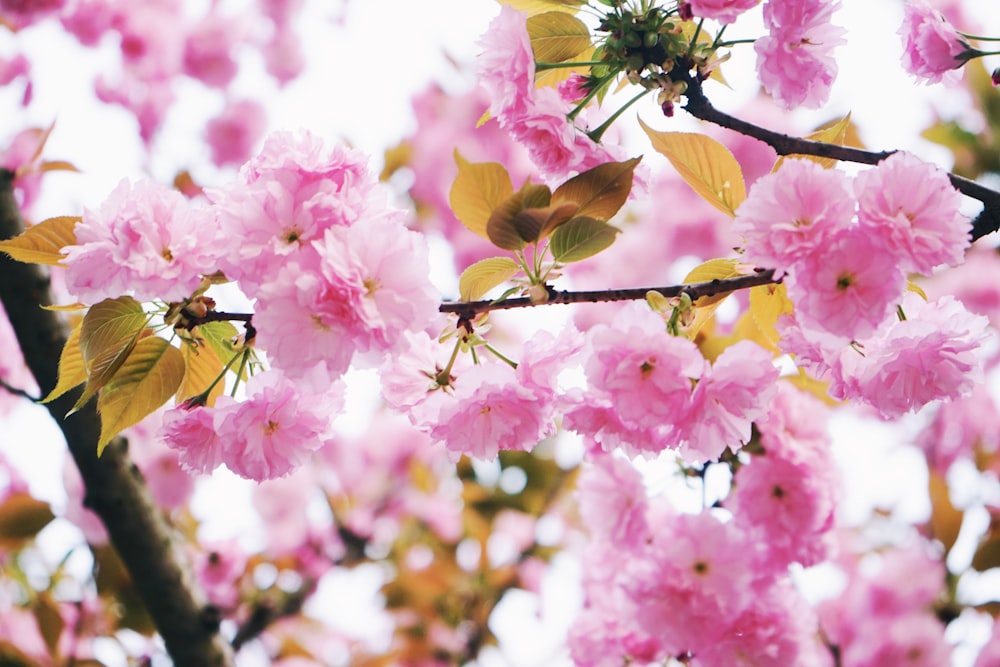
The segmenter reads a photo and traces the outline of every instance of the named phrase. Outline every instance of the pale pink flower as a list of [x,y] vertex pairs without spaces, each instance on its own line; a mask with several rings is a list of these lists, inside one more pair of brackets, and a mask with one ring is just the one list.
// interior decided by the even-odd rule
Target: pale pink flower
[[525,342],[516,371],[516,375],[524,386],[542,391],[551,392],[556,391],[559,373],[575,361],[584,344],[584,338],[574,325],[570,324],[556,335],[541,329]]
[[585,517],[592,539],[608,541],[623,549],[637,548],[646,539],[649,529],[645,516],[647,504],[645,488],[640,474],[628,460],[610,455],[603,455],[592,458],[593,465],[585,466],[577,483],[577,493],[581,515]]
[[208,86],[224,88],[235,78],[238,68],[234,55],[237,46],[244,38],[243,33],[245,29],[237,17],[220,15],[217,11],[211,11],[206,15],[198,20],[186,36],[182,58],[182,71],[187,75],[197,79]]
[[479,459],[494,459],[500,450],[515,450],[530,451],[543,438],[554,430],[551,421],[551,397],[525,388],[516,380],[513,369],[500,363],[478,365],[463,373],[457,382],[457,387],[452,400],[443,402],[438,422],[430,429],[430,436],[443,443],[455,459],[464,454]]
[[751,341],[740,341],[724,351],[700,380],[691,397],[691,417],[686,432],[686,442],[681,451],[686,459],[700,462],[716,460],[728,446],[735,452],[750,439],[752,422],[765,416],[775,394],[779,372],[772,362],[772,354]]
[[0,0],[0,14],[20,28],[30,25],[48,16],[58,13],[66,3],[66,0]]
[[133,185],[123,179],[97,210],[85,210],[82,221],[75,228],[77,245],[66,247],[67,287],[78,299],[95,303],[109,297],[132,293],[140,301],[162,300],[179,301],[189,297],[201,282],[201,275],[213,272],[217,261],[213,240],[205,235],[205,212],[193,208],[180,193],[150,181],[139,181]]
[[918,435],[915,444],[924,452],[929,466],[943,476],[955,461],[961,459],[972,460],[980,451],[992,453],[1000,451],[1000,424],[995,417],[1000,409],[985,385],[975,385],[969,395],[943,404],[939,407],[930,423]]
[[744,12],[758,4],[761,0],[688,0],[695,16],[700,17],[715,19],[723,23],[732,23]]
[[839,1],[819,0],[768,0],[763,7],[764,21],[770,33],[755,42],[754,47],[758,57],[758,73],[763,86],[783,108],[790,109],[795,107],[818,108],[826,101],[838,69],[832,52],[835,47],[844,43],[844,29],[830,23],[833,12],[840,7]]
[[247,555],[235,540],[202,545],[207,550],[198,552],[193,563],[196,577],[211,603],[224,610],[233,611],[238,606],[240,593],[237,580],[245,573],[248,560]]
[[240,476],[257,481],[281,477],[295,470],[311,456],[312,452],[324,446],[331,438],[331,421],[339,409],[329,396],[303,393],[294,382],[273,371],[254,375],[247,383],[247,396],[242,402],[224,395],[217,400],[214,424],[217,440],[222,446],[222,459],[227,467]]
[[179,407],[164,412],[161,437],[167,446],[177,451],[180,465],[185,469],[193,473],[210,473],[223,462],[223,443],[216,437],[214,421],[216,413],[214,408],[199,407],[189,410]]
[[842,648],[843,664],[859,667],[882,667],[888,665],[905,665],[909,667],[935,667],[951,664],[952,650],[945,638],[945,626],[937,617],[925,611],[915,610],[907,614],[892,618],[876,618],[870,620],[860,627],[860,631],[853,641]]
[[527,14],[503,5],[499,14],[491,22],[486,33],[480,38],[479,45],[484,49],[478,58],[478,77],[481,85],[490,95],[490,113],[499,120],[502,127],[510,127],[526,112],[528,104],[533,98],[535,69],[534,57],[527,30]]
[[762,267],[772,268],[782,273],[792,264],[809,253],[826,247],[834,236],[851,224],[855,205],[848,178],[844,173],[834,169],[825,169],[815,162],[801,159],[790,159],[785,161],[777,172],[761,177],[752,187],[748,196],[737,210],[733,230],[742,234],[746,241],[746,260]]
[[1000,663],[1000,622],[994,620],[992,633],[990,639],[982,648],[973,667],[992,667]]
[[243,164],[252,154],[253,148],[267,125],[267,115],[262,105],[254,100],[230,100],[219,115],[209,120],[205,129],[205,139],[210,149],[213,163],[219,166]]
[[823,247],[804,257],[791,268],[787,281],[789,296],[795,304],[796,316],[801,326],[828,332],[847,341],[868,336],[883,321],[904,290],[905,276],[892,255],[886,252],[875,237],[863,228],[854,225],[841,231]]
[[290,25],[277,26],[270,40],[263,46],[261,50],[264,57],[266,70],[277,81],[279,85],[283,86],[299,76],[305,68],[306,62],[302,47],[301,37],[294,31]]
[[948,73],[964,64],[965,60],[959,56],[970,48],[968,43],[961,36],[940,11],[931,6],[926,0],[909,0],[904,6],[904,18],[898,32],[904,43],[903,66],[906,71],[923,80],[924,83],[938,83]]
[[944,171],[904,151],[892,155],[873,168],[859,174],[855,181],[859,205],[859,222],[886,240],[890,251],[898,257],[900,266],[905,271],[929,275],[936,266],[943,264],[954,266],[960,264],[970,243],[968,219],[959,212],[961,197]]
[[894,418],[919,409],[931,401],[956,398],[968,394],[983,377],[982,363],[975,353],[987,338],[987,321],[985,317],[972,315],[957,301],[948,296],[927,304],[915,293],[906,293],[900,306],[907,317],[904,321],[890,320],[871,339],[861,340],[864,356],[850,348],[844,351],[841,364],[836,370],[831,393],[840,398],[859,398],[877,409],[884,418]]
[[404,331],[420,331],[433,320],[437,309],[437,295],[429,281],[428,250],[422,236],[390,221],[374,221],[369,224],[328,229],[325,236],[311,244],[317,255],[317,266],[292,265],[283,269],[276,279],[260,288],[255,323],[260,344],[267,349],[275,364],[294,375],[301,375],[323,361],[329,372],[335,375],[345,371],[355,351],[385,353],[395,345]]
[[[33,373],[27,367],[15,332],[2,304],[0,302],[0,379],[9,386],[20,389],[36,396],[39,392]],[[0,389],[0,417],[4,417],[20,404],[27,402],[24,398],[11,393],[5,389]]]

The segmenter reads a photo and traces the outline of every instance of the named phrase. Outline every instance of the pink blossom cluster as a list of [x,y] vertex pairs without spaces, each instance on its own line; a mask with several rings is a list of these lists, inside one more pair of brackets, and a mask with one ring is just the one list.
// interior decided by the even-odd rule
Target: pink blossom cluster
[[847,175],[806,160],[787,160],[778,171],[759,180],[738,210],[734,227],[746,240],[746,260],[787,275],[788,292],[795,304],[798,325],[846,341],[873,334],[903,294],[907,272],[928,275],[939,265],[959,265],[969,244],[968,221],[959,211],[960,196],[943,171],[906,153],[896,153],[852,180]]
[[831,644],[839,647],[842,664],[860,667],[876,667],[905,664],[917,667],[931,667],[950,664],[952,650],[945,638],[945,626],[936,616],[933,605],[944,589],[946,574],[944,564],[937,555],[929,552],[925,543],[883,549],[866,557],[848,554],[839,560],[848,577],[847,587],[839,597],[819,604],[819,614],[823,632]]
[[527,30],[527,15],[504,5],[479,42],[483,49],[478,65],[479,83],[490,93],[490,114],[521,144],[526,147],[536,166],[548,177],[556,179],[584,171],[605,162],[621,159],[622,155],[608,146],[594,142],[566,116],[579,98],[578,89],[573,86],[535,88],[535,61]]
[[687,0],[695,16],[714,19],[724,23],[732,23],[743,13],[759,4],[760,0]]
[[717,459],[727,447],[736,450],[749,440],[753,420],[763,417],[774,394],[778,373],[769,353],[750,341],[742,341],[725,350],[711,366],[689,339],[670,335],[661,317],[642,307],[624,310],[612,325],[597,325],[588,331],[585,370],[588,382],[587,390],[577,394],[565,415],[565,427],[584,435],[594,448],[612,451],[619,448],[631,455],[655,455],[666,449],[677,449],[686,460],[699,462]]
[[244,401],[222,395],[213,407],[175,408],[164,414],[163,441],[178,453],[181,466],[192,473],[209,473],[221,464],[243,477],[258,481],[277,478],[288,474],[305,462],[313,452],[327,444],[332,439],[331,422],[341,408],[342,387],[338,384],[324,392],[313,384],[293,381],[278,371],[268,371],[254,376],[247,381]]
[[927,83],[937,83],[952,71],[964,64],[963,54],[970,50],[970,45],[957,31],[940,11],[935,8],[926,0],[908,0],[904,6],[904,20],[897,33],[903,38],[904,53],[902,63],[905,70]]
[[756,40],[754,47],[758,57],[757,67],[759,77],[765,89],[785,110],[797,107],[817,108],[826,102],[837,73],[837,64],[833,56],[833,49],[844,43],[845,30],[831,23],[832,14],[840,7],[840,1],[818,0],[766,0],[763,13],[768,34]]
[[[758,664],[832,666],[831,655],[817,637],[818,618],[787,577],[788,554],[780,545],[772,550],[771,543],[743,522],[726,520],[723,515],[706,509],[697,514],[678,514],[662,496],[649,497],[638,472],[625,460],[605,453],[594,457],[581,475],[578,487],[579,504],[593,530],[583,557],[585,606],[571,628],[568,641],[572,658],[579,667],[615,667],[624,663],[659,664],[679,655],[688,655],[693,666],[722,667],[738,664]],[[803,543],[823,537],[815,532],[798,538]],[[788,513],[782,512],[770,521],[778,525]],[[758,465],[756,458],[747,468]]]

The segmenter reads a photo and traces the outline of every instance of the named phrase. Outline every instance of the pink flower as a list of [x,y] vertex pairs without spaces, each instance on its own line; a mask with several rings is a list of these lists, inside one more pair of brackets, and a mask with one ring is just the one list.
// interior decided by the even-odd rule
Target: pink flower
[[501,363],[478,365],[467,371],[459,378],[453,400],[444,401],[437,423],[429,431],[434,439],[442,441],[456,459],[463,454],[479,459],[494,459],[500,450],[516,450],[529,451],[554,428],[551,422],[551,397],[529,390],[518,383],[511,368]]
[[1000,450],[1000,425],[995,418],[999,408],[985,385],[975,385],[969,395],[943,404],[938,409],[929,425],[920,432],[915,443],[925,454],[929,466],[943,476],[955,461],[961,459],[972,460],[980,452],[994,453]]
[[961,195],[951,184],[946,173],[908,153],[900,152],[892,155],[877,166],[859,174],[855,182],[859,203],[859,222],[886,240],[890,250],[899,258],[900,267],[905,271],[929,275],[936,266],[943,264],[955,266],[961,263],[970,244],[968,219],[960,213]]
[[768,0],[764,7],[764,21],[770,35],[759,38],[754,45],[758,58],[758,73],[763,86],[783,108],[790,109],[795,107],[818,108],[826,101],[837,72],[837,64],[832,55],[833,48],[844,43],[844,29],[829,23],[833,12],[839,8],[839,2],[826,0]]
[[750,341],[740,341],[723,352],[698,383],[691,398],[691,415],[682,452],[686,459],[700,462],[718,459],[727,446],[735,451],[751,438],[751,422],[765,416],[776,391],[776,382],[780,372],[772,362],[772,354]]
[[695,16],[714,19],[724,23],[733,23],[739,15],[758,4],[760,0],[688,0]]
[[795,304],[796,316],[801,326],[827,332],[846,340],[859,339],[872,333],[888,314],[890,309],[903,293],[906,279],[895,258],[882,247],[871,233],[856,225],[842,230],[823,247],[804,257],[791,268],[787,283],[789,296]]
[[260,103],[254,100],[229,101],[221,113],[207,123],[205,130],[205,138],[211,152],[213,163],[219,166],[243,164],[251,155],[254,146],[260,137],[267,124],[266,112]]
[[956,398],[970,393],[975,383],[982,382],[982,365],[975,353],[986,338],[987,321],[985,317],[970,314],[959,302],[950,297],[943,297],[936,302],[926,303],[915,293],[906,293],[900,306],[907,317],[904,321],[888,321],[872,339],[862,341],[864,356],[849,347],[842,355],[842,362],[836,370],[831,393],[841,398],[859,398],[876,408],[884,418],[894,418],[911,411],[917,410],[933,400]]
[[533,99],[535,68],[534,56],[527,31],[527,14],[503,5],[499,15],[492,20],[487,31],[481,38],[479,43],[484,49],[478,60],[478,77],[481,85],[490,95],[490,113],[499,120],[502,127],[510,127],[525,113],[529,102]]
[[133,185],[123,180],[96,211],[85,210],[82,221],[75,228],[77,245],[66,247],[67,288],[80,299],[94,303],[110,297],[131,293],[140,301],[162,300],[179,301],[189,297],[201,282],[201,275],[214,271],[217,260],[215,245],[211,237],[206,238],[204,212],[193,209],[181,193],[149,181],[140,181]]
[[197,553],[194,564],[195,574],[201,586],[211,603],[225,610],[235,610],[239,600],[238,579],[244,574],[248,560],[246,554],[235,541],[230,541],[204,546],[210,550]]
[[316,255],[316,265],[291,265],[282,270],[275,280],[261,287],[258,293],[258,308],[254,321],[259,333],[258,339],[267,349],[276,365],[298,377],[322,361],[332,375],[345,371],[354,353],[372,350],[380,354],[389,351],[406,331],[419,331],[433,320],[437,309],[437,295],[428,278],[428,251],[423,237],[394,222],[384,220],[351,227],[328,228],[325,237],[310,244]]
[[224,88],[236,77],[238,67],[233,55],[236,45],[244,39],[242,33],[244,29],[239,20],[231,16],[223,16],[212,10],[208,15],[200,18],[186,37],[182,59],[183,73],[197,79],[209,86]]
[[191,410],[180,408],[169,410],[164,413],[161,437],[167,446],[177,451],[180,465],[186,470],[195,473],[210,473],[223,462],[222,444],[216,437],[214,423],[215,409],[199,407]]
[[965,59],[960,56],[970,48],[969,44],[962,38],[941,12],[932,7],[926,0],[909,0],[904,6],[904,20],[898,31],[904,42],[903,66],[906,71],[921,79],[926,83],[937,83],[948,73],[964,64]]
[[733,228],[746,239],[746,259],[760,266],[773,268],[782,273],[792,264],[804,256],[829,244],[832,238],[852,222],[855,204],[848,178],[844,173],[834,169],[825,169],[813,161],[791,159],[785,161],[777,172],[762,177],[753,185],[747,198],[738,209]]
[[607,540],[621,549],[636,549],[647,537],[649,528],[646,523],[645,514],[647,505],[646,494],[641,475],[626,459],[604,454],[593,459],[594,465],[585,467],[576,486],[581,515],[587,518],[587,523],[593,539]]
[[312,452],[324,446],[331,438],[331,421],[339,409],[329,396],[302,393],[294,382],[272,371],[256,375],[247,381],[247,398],[241,402],[224,395],[216,402],[214,423],[217,442],[221,443],[223,461],[228,468],[240,476],[257,481],[281,477],[293,471],[308,459]]

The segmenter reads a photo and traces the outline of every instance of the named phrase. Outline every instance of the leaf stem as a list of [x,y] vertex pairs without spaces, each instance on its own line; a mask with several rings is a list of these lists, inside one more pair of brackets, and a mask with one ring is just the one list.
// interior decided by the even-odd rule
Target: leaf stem
[[604,133],[611,125],[626,110],[632,105],[648,93],[650,91],[644,90],[627,102],[599,126],[586,134],[595,143],[599,142]]

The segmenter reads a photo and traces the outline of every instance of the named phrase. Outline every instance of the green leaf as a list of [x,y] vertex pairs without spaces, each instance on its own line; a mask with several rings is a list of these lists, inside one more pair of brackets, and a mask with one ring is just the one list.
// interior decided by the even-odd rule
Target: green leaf
[[539,62],[557,63],[572,60],[591,47],[590,30],[584,23],[571,14],[561,11],[551,11],[527,17],[527,29],[535,60]]
[[642,157],[620,162],[612,162],[599,165],[572,178],[557,188],[552,196],[552,204],[576,203],[579,207],[575,215],[606,221],[615,215],[626,202],[632,187],[633,173]]
[[28,228],[21,234],[14,238],[0,242],[0,250],[19,262],[49,265],[58,265],[64,257],[63,247],[77,244],[73,228],[82,219],[77,216],[60,216],[47,219]]
[[102,425],[98,446],[98,457],[114,436],[123,430],[138,423],[165,403],[174,395],[183,380],[185,369],[182,353],[163,338],[152,336],[140,339],[120,369],[101,391],[98,400],[98,410],[101,416]]
[[513,193],[513,187],[506,169],[500,164],[495,162],[481,163],[469,163],[455,150],[455,158],[459,168],[459,172],[450,190],[449,203],[456,216],[468,229],[488,240],[487,225],[494,210]]
[[556,229],[551,238],[550,248],[555,260],[562,263],[569,263],[579,261],[597,254],[611,245],[620,230],[603,221],[587,217],[576,217]]
[[236,328],[230,321],[217,321],[203,324],[196,327],[192,332],[196,336],[202,338],[223,364],[228,363],[239,351],[233,341],[240,335]]
[[730,151],[720,143],[703,134],[676,132],[659,132],[651,129],[640,119],[640,124],[650,139],[655,150],[665,156],[689,185],[709,203],[732,217],[746,196],[745,183],[740,166]]
[[71,389],[86,381],[88,377],[87,369],[84,360],[80,343],[81,332],[83,323],[82,317],[79,323],[72,329],[60,356],[57,386],[40,402],[45,403],[51,402]]
[[464,270],[459,280],[460,298],[464,301],[474,301],[480,299],[493,288],[512,278],[521,270],[519,265],[513,259],[504,257],[494,257],[481,260],[473,264]]
[[125,361],[145,330],[148,318],[141,305],[130,297],[125,296],[115,299],[107,299],[91,307],[82,323],[80,345],[89,378],[83,393],[73,408],[71,413],[81,408],[111,379]]

